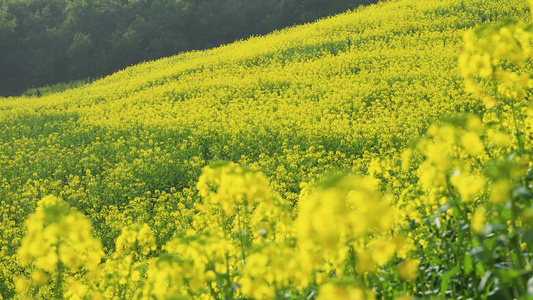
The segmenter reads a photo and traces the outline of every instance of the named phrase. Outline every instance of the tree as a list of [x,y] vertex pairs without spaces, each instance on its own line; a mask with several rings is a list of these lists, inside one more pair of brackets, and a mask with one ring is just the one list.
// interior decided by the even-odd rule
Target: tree
[[285,27],[310,21],[353,8],[360,4],[367,4],[378,0],[0,0],[0,95],[20,93],[31,87],[106,75],[132,64],[195,49],[206,49],[253,35],[262,34]]

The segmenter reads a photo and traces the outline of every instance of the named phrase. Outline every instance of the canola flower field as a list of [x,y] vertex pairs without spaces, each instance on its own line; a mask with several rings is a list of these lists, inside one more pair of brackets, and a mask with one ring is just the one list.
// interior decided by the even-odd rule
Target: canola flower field
[[334,17],[206,51],[187,53],[134,66],[92,83],[59,92],[43,89],[43,97],[0,98],[0,294],[2,299],[522,299],[533,299],[533,105],[529,99],[532,87],[533,31],[530,2],[517,0],[400,0],[383,2]]

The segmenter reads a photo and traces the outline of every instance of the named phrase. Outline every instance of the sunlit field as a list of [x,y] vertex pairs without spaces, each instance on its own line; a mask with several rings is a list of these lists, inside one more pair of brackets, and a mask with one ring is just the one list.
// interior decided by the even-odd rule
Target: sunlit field
[[0,98],[0,293],[3,299],[523,299],[533,299],[533,169],[533,107],[529,100],[532,89],[533,29],[529,3],[524,0],[399,0],[383,2],[319,21],[205,51],[192,52],[136,65],[94,82],[67,89],[41,88],[41,97]]

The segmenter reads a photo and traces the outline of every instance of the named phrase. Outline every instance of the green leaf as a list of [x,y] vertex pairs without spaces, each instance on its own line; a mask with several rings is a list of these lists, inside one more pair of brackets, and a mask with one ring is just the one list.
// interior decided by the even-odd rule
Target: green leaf
[[468,254],[467,253],[464,257],[463,262],[463,267],[464,273],[465,275],[469,275],[472,273],[473,269],[473,257]]
[[442,295],[446,295],[446,292],[451,281],[451,278],[459,273],[460,269],[460,266],[456,266],[450,270],[442,275],[441,278],[441,293]]
[[500,272],[501,278],[504,283],[512,283],[514,279],[520,276],[520,272],[516,270],[512,269],[508,269],[506,270],[500,270]]
[[485,275],[485,268],[481,262],[477,262],[476,265],[476,276],[479,277],[483,276],[484,273]]

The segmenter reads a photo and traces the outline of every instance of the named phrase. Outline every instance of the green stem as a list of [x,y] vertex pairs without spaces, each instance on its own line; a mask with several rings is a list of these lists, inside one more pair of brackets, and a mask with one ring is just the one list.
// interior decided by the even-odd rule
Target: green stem
[[238,229],[238,233],[241,244],[241,249],[242,261],[245,262],[246,260],[246,254],[244,240],[243,234],[244,232],[244,228],[243,228],[241,219],[241,215],[239,212],[237,215],[238,220],[238,224],[239,228]]
[[[511,262],[510,266],[518,267],[519,271],[525,268],[525,261],[523,260],[521,247],[520,244],[520,239],[517,230],[520,230],[515,225],[518,219],[520,214],[520,210],[517,204],[517,200],[513,197],[511,197],[511,227],[513,231],[512,235],[510,238],[510,244],[514,251],[517,257],[518,266]],[[519,276],[518,278],[519,282],[518,287],[521,291],[527,291],[527,283],[523,277]],[[507,254],[508,260],[511,260],[509,254]],[[510,251],[506,251],[506,253],[510,253]]]
[[64,265],[60,259],[59,258],[59,244],[56,248],[56,255],[58,256],[58,260],[56,273],[56,277],[54,291],[55,299],[63,299],[63,291],[62,287],[63,281],[63,274]]
[[226,300],[233,300],[233,295],[232,284],[231,280],[230,271],[229,256],[226,252],[226,277],[227,283],[225,297]]

